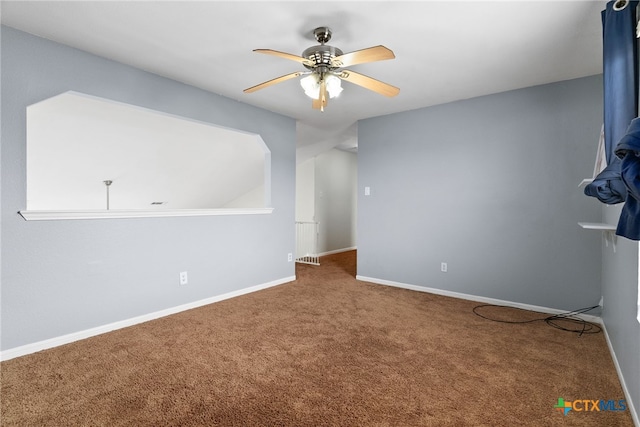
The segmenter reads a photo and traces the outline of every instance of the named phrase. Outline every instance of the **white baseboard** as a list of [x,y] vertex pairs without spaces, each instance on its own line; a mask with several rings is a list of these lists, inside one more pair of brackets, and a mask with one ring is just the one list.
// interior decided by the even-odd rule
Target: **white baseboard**
[[318,256],[323,256],[336,254],[350,251],[355,250],[358,248],[355,246],[351,247],[345,248],[329,251],[318,254]]
[[635,426],[640,427],[640,419],[634,405],[632,400],[619,364],[617,358],[604,322],[603,321],[602,327],[606,340],[611,355],[625,396],[626,403],[632,417]]
[[192,302],[132,318],[119,321],[93,328],[33,343],[13,348],[0,352],[0,361],[4,361],[36,352],[81,340],[115,330],[131,326],[206,305],[254,292],[297,280],[295,276],[291,276],[270,282],[246,288],[201,300]]
[[[565,310],[561,310],[545,307],[508,301],[462,293],[434,288],[426,287],[379,279],[357,275],[356,279],[362,281],[370,282],[376,284],[396,287],[411,290],[435,294],[439,295],[491,304],[500,305],[549,314],[562,314],[568,312]],[[581,314],[576,316],[592,323],[602,324],[602,319],[598,316],[586,314]]]

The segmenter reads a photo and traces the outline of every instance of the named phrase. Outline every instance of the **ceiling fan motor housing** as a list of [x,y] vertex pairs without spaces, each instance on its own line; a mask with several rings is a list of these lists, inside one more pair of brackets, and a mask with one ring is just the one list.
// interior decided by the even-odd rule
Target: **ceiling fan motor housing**
[[318,45],[306,49],[301,56],[313,62],[313,65],[302,64],[308,69],[315,70],[320,67],[324,67],[332,71],[338,68],[332,65],[333,58],[343,55],[343,52],[339,49],[335,47],[327,45]]
[[319,27],[313,30],[314,36],[320,45],[313,46],[304,50],[301,56],[313,62],[313,65],[302,64],[308,69],[321,72],[333,71],[339,68],[332,65],[332,59],[343,54],[341,50],[335,47],[324,44],[331,40],[332,32],[329,27]]

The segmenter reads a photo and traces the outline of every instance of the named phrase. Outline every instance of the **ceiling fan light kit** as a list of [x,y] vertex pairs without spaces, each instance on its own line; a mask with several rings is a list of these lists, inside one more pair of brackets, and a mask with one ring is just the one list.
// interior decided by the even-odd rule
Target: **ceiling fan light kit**
[[324,44],[331,40],[332,32],[329,27],[319,27],[312,31],[319,45],[306,48],[300,56],[268,49],[255,49],[254,52],[277,56],[297,62],[303,65],[309,71],[294,72],[262,83],[244,90],[245,93],[251,93],[269,86],[304,75],[300,83],[306,95],[312,98],[312,107],[323,112],[329,98],[336,98],[343,89],[340,81],[344,80],[389,97],[396,96],[399,92],[399,88],[358,73],[342,68],[349,66],[395,58],[394,53],[389,49],[381,45],[368,48],[344,54],[339,48]]
[[[320,90],[321,84],[319,75],[315,73],[312,73],[301,79],[300,83],[305,92],[306,95],[313,99],[319,100],[320,96]],[[326,89],[329,94],[329,98],[336,98],[342,91],[341,82],[340,78],[332,74],[325,75],[324,80],[326,85]]]

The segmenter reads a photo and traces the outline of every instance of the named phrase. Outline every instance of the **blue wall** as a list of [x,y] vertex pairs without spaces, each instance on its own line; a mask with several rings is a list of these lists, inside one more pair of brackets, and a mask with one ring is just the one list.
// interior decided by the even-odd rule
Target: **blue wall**
[[[578,185],[582,179],[591,177],[602,120],[601,75],[518,90],[359,121],[358,180],[358,275],[371,278],[557,309],[570,310],[598,304],[601,294],[601,253],[599,233],[582,230],[577,221],[599,222],[601,217],[600,203],[583,195]],[[440,262],[448,262],[448,273],[440,272]],[[371,196],[364,196],[364,186],[371,187]]]
[[[631,397],[636,413],[640,410],[640,324],[637,319],[638,313],[638,298],[639,284],[638,255],[639,243],[622,237],[616,237],[616,249],[614,253],[612,245],[607,246],[603,245],[603,260],[602,264],[603,288],[603,309],[602,318],[605,324],[611,346],[614,352],[628,392]],[[604,223],[616,224],[620,215],[622,204],[613,206],[603,206]],[[635,421],[640,424],[640,419]]]
[[[2,27],[2,127],[1,168],[2,238],[1,349],[5,350],[173,307],[245,288],[294,276],[294,264],[287,261],[287,253],[294,252],[295,144],[295,120],[256,108],[183,84],[6,27]],[[69,90],[76,91],[241,130],[260,134],[272,153],[272,214],[231,216],[25,222],[16,212],[26,209],[26,157],[25,116],[26,106]],[[189,285],[178,286],[179,271],[189,271]]]

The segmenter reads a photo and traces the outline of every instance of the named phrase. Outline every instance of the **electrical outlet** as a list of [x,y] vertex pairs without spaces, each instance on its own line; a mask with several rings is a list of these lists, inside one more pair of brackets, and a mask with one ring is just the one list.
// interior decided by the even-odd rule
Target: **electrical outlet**
[[292,253],[288,253],[288,262],[292,262],[293,260],[293,255]]
[[441,272],[445,272],[445,274],[448,270],[448,266],[446,262],[441,262]]
[[180,272],[179,277],[180,285],[184,285],[188,284],[188,275],[186,271],[182,272]]
[[601,296],[598,306],[599,305],[602,309],[603,305],[603,296]]

